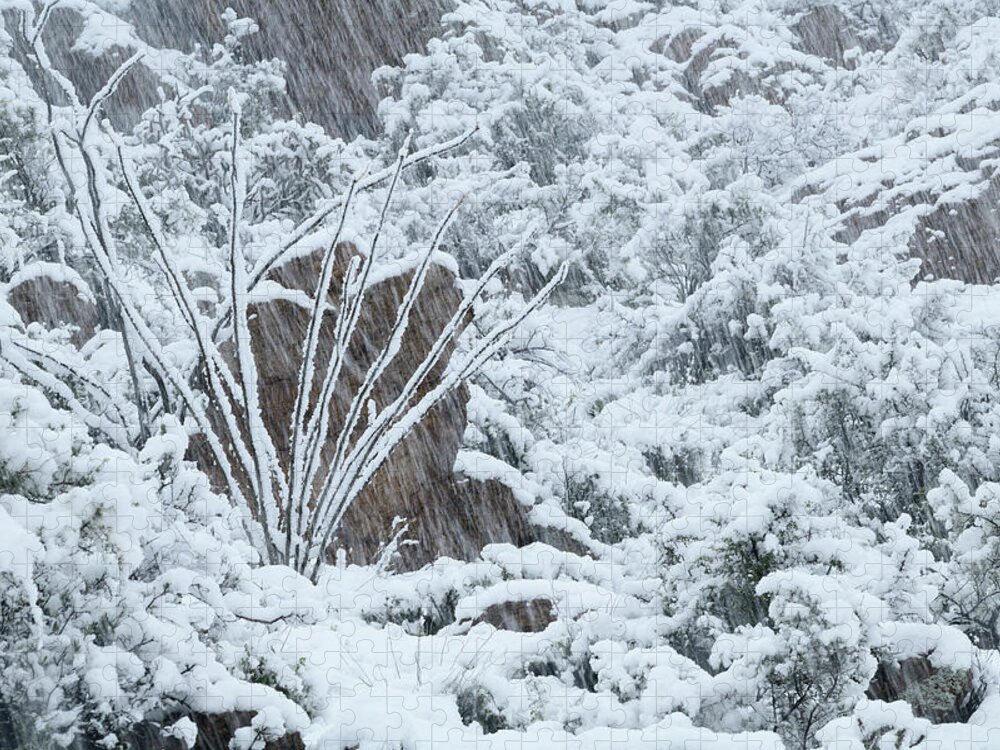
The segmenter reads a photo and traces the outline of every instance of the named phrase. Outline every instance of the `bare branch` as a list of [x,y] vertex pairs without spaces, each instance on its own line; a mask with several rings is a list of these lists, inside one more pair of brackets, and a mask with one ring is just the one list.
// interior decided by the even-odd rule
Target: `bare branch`
[[[287,563],[315,577],[324,562],[327,548],[352,502],[431,408],[460,385],[507,341],[515,327],[540,304],[565,274],[565,268],[515,318],[496,327],[419,398],[467,324],[473,306],[510,257],[506,254],[497,260],[460,304],[393,401],[379,411],[373,407],[372,394],[400,352],[434,257],[460,204],[450,209],[416,263],[384,342],[369,362],[361,383],[352,390],[328,463],[322,458],[332,421],[333,400],[341,389],[345,366],[368,300],[370,282],[404,169],[462,145],[476,132],[475,128],[450,141],[411,154],[408,136],[391,168],[356,177],[343,197],[330,201],[299,225],[281,245],[249,269],[242,245],[248,180],[241,134],[241,100],[232,92],[228,222],[224,247],[228,264],[227,294],[211,324],[198,305],[156,213],[143,191],[122,139],[100,115],[105,104],[144,55],[140,51],[124,62],[84,108],[69,80],[54,69],[42,43],[42,31],[58,2],[51,2],[29,30],[26,12],[21,26],[41,69],[42,88],[54,81],[62,88],[70,104],[61,111],[45,98],[54,151],[66,182],[67,203],[120,321],[121,332],[130,353],[134,403],[124,410],[98,383],[73,377],[72,366],[3,338],[0,354],[25,376],[59,394],[87,425],[126,447],[132,407],[138,409],[143,430],[148,432],[150,415],[166,414],[176,404],[204,436],[212,460],[217,463],[231,503],[239,511],[249,540],[268,563]],[[287,254],[297,249],[337,210],[337,225],[324,254],[309,311],[290,422],[288,463],[280,463],[274,437],[266,427],[261,409],[260,370],[251,333],[250,294]],[[192,372],[174,367],[118,257],[107,198],[112,192],[104,151],[94,136],[96,124],[113,145],[126,191],[151,242],[156,269],[166,282],[169,307],[192,333],[197,351]],[[366,256],[350,258],[342,280],[329,360],[320,368],[318,361],[340,239],[356,195],[389,180]],[[147,410],[139,369],[144,366],[157,382],[160,403]],[[222,355],[217,339],[229,321],[235,365]],[[106,401],[104,413],[82,404],[71,382],[87,400]],[[68,168],[73,162],[83,165],[82,177]]]

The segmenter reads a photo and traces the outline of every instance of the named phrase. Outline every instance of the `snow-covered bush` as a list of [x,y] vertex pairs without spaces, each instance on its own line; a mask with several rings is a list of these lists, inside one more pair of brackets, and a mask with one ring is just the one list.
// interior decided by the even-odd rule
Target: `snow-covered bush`
[[[18,747],[67,746],[76,739],[105,747],[124,745],[135,724],[152,720],[164,730],[177,713],[256,709],[274,705],[288,728],[304,727],[305,712],[282,694],[290,689],[285,677],[269,683],[237,662],[242,646],[265,633],[266,600],[273,595],[254,573],[255,552],[246,544],[229,502],[211,491],[204,475],[181,461],[188,438],[176,420],[164,418],[137,458],[93,441],[72,414],[53,407],[37,388],[6,378],[0,380],[0,410],[5,434],[19,438],[3,441],[0,458],[3,483],[0,505],[4,531],[0,550],[4,668],[0,691],[5,740]],[[314,614],[292,606],[281,616],[308,619]]]
[[[995,16],[991,2],[861,3],[470,0],[448,9],[438,40],[377,77],[386,87],[381,140],[341,143],[312,126],[275,118],[269,101],[283,90],[281,62],[247,60],[243,44],[254,23],[227,12],[227,38],[190,55],[150,49],[124,31],[117,43],[149,57],[130,59],[93,101],[79,101],[45,58],[44,10],[8,2],[6,34],[35,54],[7,52],[0,78],[2,291],[36,278],[66,284],[99,309],[100,330],[80,347],[69,330],[22,324],[5,308],[0,340],[0,515],[9,532],[0,543],[0,729],[21,744],[126,743],[139,726],[188,740],[203,715],[242,717],[235,745],[250,748],[287,733],[308,747],[533,746],[862,750],[986,746],[1000,730],[997,607],[1000,344],[995,287],[927,277],[920,269],[920,233],[990,256],[990,224],[922,223],[984,197],[995,167]],[[333,436],[315,420],[332,380],[309,337],[290,423],[303,435],[284,466],[258,424],[249,333],[253,302],[283,293],[266,276],[280,258],[301,256],[319,245],[329,248],[316,284],[341,289],[334,312],[308,298],[312,319],[351,320],[383,258],[417,280],[386,330],[403,331],[426,264],[452,254],[462,275],[487,277],[448,384],[468,383],[468,424],[455,469],[464,481],[488,481],[526,507],[532,544],[488,544],[474,561],[439,559],[418,572],[394,573],[391,551],[376,565],[323,564],[329,527],[425,403],[371,404],[369,382],[350,397],[348,426]],[[161,75],[158,102],[129,133],[115,133],[100,115],[118,80],[147,62]],[[221,492],[182,458],[191,438],[208,438],[229,485]],[[93,44],[111,5],[73,0]],[[343,284],[332,251],[341,237],[365,244]],[[322,444],[337,454],[328,487],[311,503]],[[577,261],[563,289],[545,298],[565,259]],[[497,294],[503,281],[520,283],[543,297]],[[495,355],[474,381],[463,368]]]
[[[862,709],[878,668],[900,657],[879,627],[961,627],[992,648],[992,581],[983,520],[969,505],[981,484],[985,505],[994,475],[995,334],[990,289],[922,279],[901,225],[859,237],[849,223],[852,197],[837,157],[919,124],[918,114],[960,97],[989,77],[989,8],[968,3],[952,15],[939,5],[746,3],[533,3],[484,1],[459,5],[427,52],[380,76],[393,87],[382,108],[390,141],[412,127],[418,139],[454,133],[474,120],[491,124],[510,111],[523,126],[482,132],[432,172],[411,175],[430,189],[476,183],[479,205],[457,219],[464,245],[456,251],[471,268],[506,243],[497,226],[522,227],[535,264],[576,252],[585,271],[570,294],[528,319],[534,335],[492,367],[472,401],[469,447],[508,463],[492,473],[538,501],[532,517],[610,567],[631,559],[632,585],[660,615],[651,647],[689,658],[715,692],[688,714],[719,730],[772,728],[792,747],[815,748],[822,726]],[[937,33],[941,48],[934,57],[957,67],[925,70],[943,85],[919,84],[921,37]],[[979,178],[974,160],[941,156],[922,178],[951,168],[948,186]],[[561,91],[563,110],[544,115],[554,132],[531,129],[540,101]],[[481,681],[469,700],[512,722],[496,689],[485,699]],[[915,147],[891,166],[905,173],[922,163]],[[643,690],[620,681],[614,688],[623,705]],[[827,54],[823,33],[858,45]],[[961,666],[948,673],[958,683],[981,680]],[[870,188],[859,181],[856,201],[866,210]],[[611,517],[622,536],[608,535],[598,517]],[[906,729],[917,743],[923,726],[916,716]],[[894,209],[888,192],[870,211]],[[797,179],[814,168],[828,183]],[[610,499],[627,513],[607,514]]]
[[[274,64],[241,65],[236,54],[240,39],[253,25],[227,11],[230,34],[206,64],[184,57],[174,97],[145,115],[135,137],[123,137],[102,114],[106,102],[150,50],[140,47],[87,103],[80,100],[75,84],[52,64],[43,40],[48,11],[37,16],[22,10],[21,42],[31,50],[40,75],[59,86],[64,105],[54,99],[48,86],[26,84],[22,95],[45,111],[55,160],[62,165],[63,217],[76,228],[71,240],[83,255],[126,350],[132,387],[119,414],[136,407],[140,431],[130,444],[140,447],[151,435],[153,414],[181,414],[201,437],[248,536],[266,562],[292,565],[315,580],[348,508],[407,434],[432,408],[457,389],[511,337],[515,328],[565,277],[563,264],[512,318],[497,320],[452,362],[447,359],[491,282],[506,265],[508,256],[497,258],[445,323],[423,360],[415,364],[398,396],[376,408],[374,390],[400,350],[413,310],[458,204],[446,211],[413,264],[412,276],[381,351],[375,355],[352,395],[342,423],[332,428],[334,396],[344,385],[352,343],[381,259],[379,240],[386,227],[404,168],[447,150],[451,143],[411,153],[407,137],[393,165],[381,171],[359,170],[340,195],[325,195],[331,153],[339,147],[314,131],[312,143],[302,141],[308,129],[268,121],[262,101],[230,85],[223,107],[217,87],[240,80],[240,87],[280,91]],[[261,370],[251,340],[252,305],[268,301],[269,272],[279,260],[325,245],[313,293],[298,302],[310,309],[307,334],[295,356],[299,362],[287,457],[280,454],[261,414]],[[352,259],[339,278],[333,274],[342,240],[373,206],[362,203],[360,220],[355,209],[355,196],[386,182],[366,252]],[[7,359],[23,375],[51,387],[52,379],[75,380],[73,369],[39,360],[34,349],[10,345]],[[332,352],[323,360],[318,353],[325,315],[336,304]],[[223,299],[206,311],[194,292],[205,285],[216,287]],[[294,169],[316,153],[317,172]],[[90,418],[96,423],[107,417],[107,403]],[[143,183],[136,163],[150,164]],[[167,291],[147,299],[156,283]],[[286,184],[307,186],[298,196]],[[336,445],[332,457],[325,454],[328,440]],[[191,281],[192,272],[209,280]]]

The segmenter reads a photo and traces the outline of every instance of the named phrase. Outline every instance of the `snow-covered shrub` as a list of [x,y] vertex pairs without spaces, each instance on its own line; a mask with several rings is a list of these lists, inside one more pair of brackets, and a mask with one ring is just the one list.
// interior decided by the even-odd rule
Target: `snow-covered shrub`
[[[282,93],[281,64],[245,60],[240,39],[254,24],[229,13],[224,43],[177,58],[156,105],[129,135],[103,129],[99,101],[47,107],[15,64],[4,68],[0,154],[30,164],[31,191],[14,169],[0,187],[4,281],[80,262],[72,281],[106,304],[104,329],[78,350],[67,334],[5,318],[0,347],[8,371],[0,436],[30,431],[33,442],[0,440],[0,492],[10,554],[0,553],[1,731],[33,710],[43,721],[16,725],[22,743],[126,735],[140,721],[191,739],[191,713],[250,712],[237,745],[294,732],[307,747],[517,746],[887,749],[990,745],[998,725],[997,648],[998,325],[995,287],[923,278],[909,239],[928,210],[959,209],[992,176],[996,21],[992,3],[700,2],[469,0],[448,10],[440,38],[379,77],[388,87],[381,143],[331,141],[316,128],[273,118],[267,99]],[[343,193],[371,155],[402,152],[404,169],[377,155],[344,220],[344,237],[370,238],[378,227],[388,264],[409,267],[412,246],[435,247],[431,236],[460,194],[467,197],[438,243],[469,277],[507,257],[476,311],[479,329],[524,322],[470,388],[469,423],[456,469],[471,479],[499,482],[526,508],[536,543],[487,546],[476,561],[437,560],[419,572],[330,564],[299,577],[233,508],[268,495],[266,436],[231,425],[248,449],[224,498],[181,458],[207,399],[242,389],[246,358],[235,370],[190,342],[199,333],[240,338],[239,269],[249,265],[248,292],[278,293],[262,279],[276,257],[331,243]],[[542,290],[565,258],[580,260],[564,292],[539,305],[498,292],[501,279]],[[385,406],[357,399],[354,427],[363,433]],[[208,694],[197,693],[191,653],[211,664]],[[14,686],[59,684],[54,703]],[[259,696],[260,702],[210,702],[205,695]],[[951,192],[905,208],[924,188]],[[60,175],[58,153],[82,167]],[[252,403],[236,401],[242,420],[254,420]],[[143,639],[164,621],[167,639]],[[271,495],[287,499],[276,470]],[[109,4],[73,3],[93,14]],[[163,290],[173,272],[187,284]],[[92,261],[120,263],[110,275]]]
[[942,551],[946,559],[941,582],[942,609],[951,622],[963,628],[979,646],[996,649],[1000,645],[1000,607],[995,600],[999,585],[998,572],[1000,542],[995,533],[1000,507],[1000,487],[994,482],[982,483],[973,494],[968,485],[951,470],[946,469],[941,474],[938,485],[929,493],[928,501],[934,509],[936,518],[944,527]]
[[[290,728],[304,726],[305,715],[281,682],[239,668],[237,657],[244,644],[268,630],[257,621],[269,593],[254,576],[255,553],[245,542],[229,503],[209,489],[206,477],[181,461],[188,437],[175,420],[164,419],[137,459],[93,441],[72,414],[52,407],[39,389],[5,377],[0,380],[0,410],[4,415],[4,433],[19,439],[3,441],[2,458],[4,482],[0,503],[4,532],[0,550],[4,667],[0,696],[8,737],[19,747],[67,746],[77,739],[110,747],[120,746],[136,724],[177,713],[256,709],[265,703],[277,707]],[[310,616],[291,609],[285,617]]]
[[[393,164],[381,170],[358,169],[339,194],[323,185],[340,164],[330,154],[344,150],[318,131],[272,121],[261,93],[280,91],[280,65],[239,63],[239,39],[254,26],[229,10],[224,17],[231,33],[206,62],[182,56],[172,96],[147,115],[131,138],[117,132],[102,111],[123,80],[152,52],[136,39],[124,41],[137,48],[88,103],[81,100],[75,86],[49,59],[44,33],[51,8],[36,16],[24,8],[20,32],[42,75],[57,83],[62,98],[56,101],[49,87],[25,80],[22,96],[43,110],[57,163],[83,165],[81,170],[61,169],[62,218],[76,229],[72,240],[83,253],[111,327],[121,333],[131,384],[118,415],[137,411],[139,434],[127,436],[133,450],[150,438],[155,413],[181,415],[201,438],[207,455],[250,540],[267,563],[288,564],[315,580],[348,508],[416,424],[457,389],[511,338],[516,328],[565,278],[566,264],[556,267],[536,295],[474,337],[467,337],[459,357],[450,357],[488,291],[499,292],[495,279],[514,255],[497,258],[450,313],[420,361],[413,364],[397,394],[376,408],[375,390],[399,353],[416,304],[460,200],[436,220],[436,228],[406,262],[412,272],[385,340],[350,393],[342,393],[368,293],[386,270],[380,237],[393,233],[390,215],[404,169],[454,147],[465,138],[411,153],[408,137]],[[282,453],[261,412],[263,374],[250,333],[256,307],[278,296],[308,308],[307,333],[293,355],[298,369],[289,426],[289,449]],[[35,350],[11,343],[5,358],[21,375],[68,394],[77,375],[64,361],[53,365]],[[303,296],[281,288],[268,274],[281,260],[317,250],[323,248],[315,286]],[[334,273],[353,224],[368,231],[368,247]],[[330,352],[320,357],[324,319],[336,307]],[[105,429],[106,403],[95,413],[74,397],[87,422]],[[84,19],[103,18],[98,7],[85,3],[77,10]],[[350,403],[335,427],[335,393]],[[365,193],[387,183],[374,205]],[[226,90],[224,107],[217,87],[240,81]],[[297,161],[315,166],[315,171],[296,169]],[[149,164],[144,181],[136,164]],[[298,196],[287,185],[306,186]]]
[[814,733],[830,719],[850,710],[863,695],[877,664],[871,653],[873,623],[869,617],[870,602],[847,588],[833,588],[828,578],[787,570],[768,575],[756,586],[759,593],[769,598],[768,625],[743,626],[716,641],[711,658],[714,666],[725,668],[714,678],[719,691],[717,710],[720,715],[715,720],[726,728],[751,727],[769,728],[781,734],[790,748],[811,748]]

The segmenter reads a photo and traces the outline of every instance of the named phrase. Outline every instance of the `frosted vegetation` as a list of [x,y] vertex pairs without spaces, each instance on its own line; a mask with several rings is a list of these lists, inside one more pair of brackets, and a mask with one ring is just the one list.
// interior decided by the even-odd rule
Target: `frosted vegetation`
[[[1000,155],[1000,6],[989,0],[782,1],[469,0],[449,9],[425,52],[374,74],[383,91],[380,137],[346,141],[277,114],[284,83],[281,61],[250,62],[241,47],[255,23],[226,12],[227,35],[212,48],[185,52],[150,47],[116,16],[128,2],[0,0],[0,746],[31,748],[194,748],[207,717],[235,716],[232,748],[537,748],[921,750],[994,746],[1000,739],[1000,308],[996,169]],[[441,558],[415,572],[396,565],[406,526],[367,564],[348,564],[336,541],[346,513],[420,419],[457,392],[468,398],[468,422],[456,464],[465,476],[508,486],[536,532],[531,545],[488,544],[474,561]],[[304,298],[309,324],[289,412],[287,456],[264,427],[257,356],[251,342],[255,304]],[[377,402],[372,392],[399,354],[426,277],[435,265],[457,272],[464,297],[394,400]],[[39,279],[68,286],[98,311],[93,335],[22,319],[14,290]],[[406,274],[405,293],[383,322],[388,337],[345,396],[347,355],[375,283]],[[277,262],[325,249],[312,294],[295,296],[267,275]],[[115,61],[107,78],[89,89],[59,67],[56,44]],[[120,100],[129,81],[155,88],[160,103],[139,116],[121,117]],[[502,610],[544,612],[519,632],[489,615]],[[48,32],[58,14],[71,14],[71,40]],[[325,418],[336,395],[349,406],[339,422]],[[324,324],[334,330],[332,353],[318,354]],[[342,242],[358,252],[338,271]]]

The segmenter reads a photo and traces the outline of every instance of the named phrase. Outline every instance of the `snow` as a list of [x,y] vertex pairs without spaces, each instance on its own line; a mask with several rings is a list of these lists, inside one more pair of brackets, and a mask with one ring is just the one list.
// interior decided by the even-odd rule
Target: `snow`
[[[158,104],[119,134],[104,116],[120,94],[117,78],[82,87],[48,55],[50,10],[10,1],[0,6],[27,17],[23,41],[61,97],[53,101],[8,51],[0,74],[4,170],[18,166],[0,182],[0,611],[0,707],[34,745],[113,744],[146,719],[188,748],[198,743],[195,713],[249,712],[230,746],[249,749],[297,733],[307,748],[588,748],[939,750],[989,743],[1000,731],[997,528],[1000,523],[1000,298],[995,290],[994,171],[998,163],[997,19],[972,1],[824,5],[853,49],[829,60],[806,31],[815,10],[785,1],[677,4],[613,0],[466,0],[445,12],[437,39],[376,77],[386,85],[379,137],[343,142],[272,108],[287,92],[280,63],[250,61],[241,46],[258,24],[227,10],[225,38],[199,55],[147,46],[121,18],[127,2],[71,0],[59,11],[80,16],[71,44],[78,54],[114,54],[158,77]],[[399,571],[393,539],[383,559],[351,565],[328,549],[351,507],[414,426],[447,395],[468,393],[463,443],[454,459],[456,481],[496,481],[510,489],[534,540],[487,544],[467,561],[440,557],[419,571]],[[312,325],[294,389],[288,455],[281,454],[260,407],[261,384],[251,333],[252,305],[279,299],[308,310]],[[385,398],[376,383],[400,356],[422,282],[433,265],[452,273],[466,300],[396,396]],[[102,329],[80,347],[42,322],[26,326],[6,296],[39,278],[68,285],[102,309]],[[270,279],[276,266],[345,241],[359,248],[347,296],[333,306]],[[343,394],[365,297],[405,273],[412,285],[384,323],[388,341]],[[929,679],[893,693],[871,679],[911,662],[930,665]],[[492,625],[531,604],[541,613],[529,633]],[[318,358],[323,319],[336,329],[331,362]],[[336,394],[348,408],[340,430],[325,418]],[[482,508],[459,509],[488,530]]]

